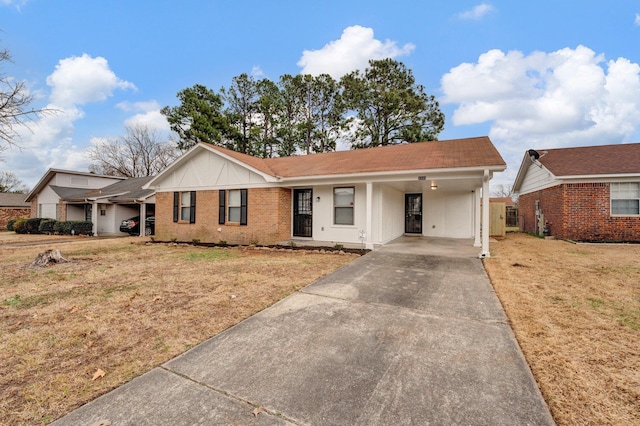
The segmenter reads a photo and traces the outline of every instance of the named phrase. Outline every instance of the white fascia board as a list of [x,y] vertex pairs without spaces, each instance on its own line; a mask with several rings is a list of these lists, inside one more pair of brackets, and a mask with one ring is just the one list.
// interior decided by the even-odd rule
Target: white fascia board
[[384,172],[343,174],[321,175],[309,176],[283,177],[280,182],[285,185],[300,182],[310,183],[317,182],[343,181],[347,180],[352,181],[359,181],[363,182],[367,181],[376,182],[413,180],[418,176],[424,176],[428,179],[442,179],[447,177],[452,179],[459,178],[467,178],[476,174],[481,178],[485,170],[493,172],[500,172],[505,170],[506,166],[491,166],[489,167],[470,167],[414,170],[388,171]]
[[158,190],[153,194],[161,192],[176,192],[199,191],[215,190],[224,189],[228,190],[231,189],[243,189],[266,188],[271,188],[283,186],[276,182],[266,182],[264,183],[243,184],[229,185],[218,186],[216,185],[206,186],[190,187],[186,186],[176,187],[166,187]]
[[614,179],[640,179],[640,174],[634,173],[629,174],[618,174],[596,175],[577,175],[557,176],[557,179],[568,183],[569,181],[600,182],[610,181]]

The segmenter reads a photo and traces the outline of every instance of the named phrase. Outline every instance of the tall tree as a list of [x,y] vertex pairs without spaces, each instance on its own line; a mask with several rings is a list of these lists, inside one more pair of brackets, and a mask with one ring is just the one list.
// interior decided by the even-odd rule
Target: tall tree
[[17,176],[14,172],[8,171],[0,171],[0,193],[21,193],[25,194],[28,193],[28,188]]
[[295,154],[299,142],[302,138],[300,132],[300,124],[303,120],[304,114],[301,105],[299,101],[301,97],[300,90],[300,86],[293,75],[285,74],[280,77],[279,86],[282,98],[281,110],[279,115],[277,135],[280,140],[278,151],[278,156],[289,156]]
[[222,97],[226,102],[226,107],[225,111],[229,124],[236,129],[234,150],[247,154],[255,154],[255,140],[259,131],[255,116],[257,111],[258,93],[257,83],[253,77],[244,73],[233,78],[232,83],[229,89],[222,88],[220,92]]
[[161,141],[157,132],[141,125],[127,127],[125,135],[114,140],[103,142],[93,146],[88,150],[91,161],[90,171],[105,175],[131,177],[153,176],[167,167],[178,155],[178,151],[172,143]]
[[351,142],[353,148],[369,147],[407,142],[414,142],[435,140],[444,127],[444,117],[434,96],[426,95],[423,85],[417,85],[412,72],[402,63],[391,59],[369,60],[369,67],[363,72],[355,71],[342,77],[341,82],[345,107],[358,115],[354,122],[355,128]]
[[278,126],[278,117],[282,110],[282,96],[276,84],[270,80],[265,78],[257,82],[258,101],[257,102],[257,110],[259,114],[260,128],[256,150],[256,155],[265,158],[274,157],[277,152],[280,141],[277,136]]
[[204,142],[230,147],[229,136],[235,134],[222,111],[223,102],[220,96],[203,85],[198,84],[178,92],[177,96],[181,104],[174,107],[165,106],[160,112],[167,117],[171,130],[177,133],[179,137],[178,146],[182,151],[190,148],[199,142]]
[[55,112],[54,110],[48,109],[29,109],[28,105],[33,101],[33,97],[29,92],[24,81],[17,81],[1,71],[2,66],[8,62],[12,62],[11,56],[7,48],[0,50],[0,152],[4,151],[8,146],[16,145],[16,141],[19,137],[18,128],[20,127],[27,126],[28,121],[33,120],[42,114]]

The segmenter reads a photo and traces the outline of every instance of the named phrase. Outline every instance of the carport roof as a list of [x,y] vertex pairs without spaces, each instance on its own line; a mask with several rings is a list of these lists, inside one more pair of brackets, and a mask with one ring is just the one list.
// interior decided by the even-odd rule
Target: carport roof
[[155,191],[148,189],[141,188],[154,177],[142,177],[140,178],[129,178],[100,189],[83,189],[50,185],[50,188],[65,201],[84,201],[90,199],[106,199],[111,202],[116,203],[120,203],[131,202],[147,198],[153,195]]

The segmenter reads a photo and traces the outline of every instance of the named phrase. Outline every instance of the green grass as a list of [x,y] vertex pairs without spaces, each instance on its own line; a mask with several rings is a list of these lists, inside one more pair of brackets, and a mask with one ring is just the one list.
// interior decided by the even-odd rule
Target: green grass
[[203,249],[199,251],[191,251],[183,257],[185,260],[194,261],[215,261],[226,260],[237,256],[233,251],[215,248],[211,248],[209,249]]

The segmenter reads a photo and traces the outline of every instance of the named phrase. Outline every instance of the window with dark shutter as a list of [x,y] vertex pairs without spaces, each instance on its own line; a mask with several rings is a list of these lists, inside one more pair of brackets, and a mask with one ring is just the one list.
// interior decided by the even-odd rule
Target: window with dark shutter
[[190,196],[190,207],[189,222],[191,223],[195,223],[196,215],[196,191],[191,191]]
[[225,224],[226,208],[226,191],[224,190],[219,190],[219,224]]
[[173,222],[178,222],[179,218],[180,193],[178,192],[174,192],[173,207]]
[[243,225],[247,225],[247,189],[244,189],[240,190],[241,199],[240,216],[240,224]]

